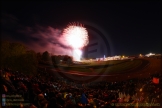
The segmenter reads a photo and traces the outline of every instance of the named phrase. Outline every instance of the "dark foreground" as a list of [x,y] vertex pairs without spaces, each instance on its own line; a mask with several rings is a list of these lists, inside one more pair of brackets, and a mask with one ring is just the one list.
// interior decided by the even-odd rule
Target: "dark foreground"
[[[17,108],[58,108],[117,108],[115,107],[122,108],[133,108],[142,105],[144,106],[138,108],[158,108],[162,107],[162,78],[161,71],[154,72],[149,74],[145,75],[147,70],[151,71],[155,66],[157,70],[158,69],[154,62],[156,61],[152,60],[151,64],[146,68],[134,73],[125,73],[125,75],[118,75],[102,77],[102,76],[96,79],[91,79],[95,77],[93,76],[86,77],[82,75],[76,75],[66,74],[58,71],[54,73],[53,71],[40,69],[38,70],[38,74],[34,76],[28,76],[23,74],[19,72],[10,71],[6,70],[1,70],[1,79],[2,85],[1,84],[2,101],[2,106],[7,106],[7,108],[17,107],[13,105],[18,105]],[[158,84],[153,83],[153,78],[160,79]],[[6,105],[4,105],[4,96],[6,100]],[[11,99],[17,99],[17,101],[11,101]],[[138,73],[142,71],[144,73]]]

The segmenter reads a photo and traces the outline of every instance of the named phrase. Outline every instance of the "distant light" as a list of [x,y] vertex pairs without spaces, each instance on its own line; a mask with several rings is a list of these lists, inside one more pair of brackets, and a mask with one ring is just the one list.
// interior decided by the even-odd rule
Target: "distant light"
[[142,88],[140,88],[140,92],[142,92]]
[[145,55],[148,57],[152,55],[156,55],[154,53],[150,53]]
[[142,54],[139,54],[140,57],[142,57]]

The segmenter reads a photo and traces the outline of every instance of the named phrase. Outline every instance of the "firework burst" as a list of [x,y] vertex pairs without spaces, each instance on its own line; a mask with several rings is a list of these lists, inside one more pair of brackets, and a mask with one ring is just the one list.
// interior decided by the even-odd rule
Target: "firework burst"
[[[73,49],[73,53],[76,53],[77,50],[77,53],[79,49],[80,51],[78,52],[82,52],[81,51],[80,49],[87,45],[89,42],[88,37],[88,33],[86,29],[87,28],[84,28],[82,24],[76,23],[71,23],[67,26],[68,27],[64,29],[63,34],[64,37],[68,45]],[[76,60],[79,61],[81,56],[81,54],[74,54],[78,56],[77,57],[75,56],[76,57],[72,56],[77,59],[74,60],[78,59]]]
[[79,49],[84,47],[85,46],[89,43],[88,38],[88,33],[86,29],[86,28],[83,27],[83,25],[74,23],[70,23],[67,28],[65,28],[63,32],[63,36],[64,36],[67,42],[70,47]]

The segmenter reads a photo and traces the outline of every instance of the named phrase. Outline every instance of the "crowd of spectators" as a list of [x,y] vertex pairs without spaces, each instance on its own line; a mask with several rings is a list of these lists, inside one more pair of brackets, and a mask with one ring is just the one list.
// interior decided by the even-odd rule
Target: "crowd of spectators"
[[[53,76],[46,71],[38,70],[38,74],[34,76],[25,75],[20,72],[4,69],[0,71],[1,75],[1,81],[2,95],[10,96],[14,95],[14,98],[24,100],[19,102],[20,104],[19,108],[21,107],[24,108],[110,108],[117,107],[121,108],[121,106],[125,108],[125,107],[134,108],[136,105],[140,108],[150,108],[149,103],[152,103],[151,108],[157,106],[159,107],[162,106],[162,75],[159,73],[151,75],[149,78],[139,79],[131,79],[123,81],[117,82],[99,81],[97,82],[77,83],[74,81],[70,81],[62,77]],[[155,85],[152,81],[153,77],[159,78],[159,83]],[[6,106],[10,98],[12,97],[6,97]],[[146,104],[143,106],[139,106],[140,103]],[[9,108],[13,106],[8,106]],[[24,103],[28,103],[27,105]],[[130,104],[123,104],[128,103]]]

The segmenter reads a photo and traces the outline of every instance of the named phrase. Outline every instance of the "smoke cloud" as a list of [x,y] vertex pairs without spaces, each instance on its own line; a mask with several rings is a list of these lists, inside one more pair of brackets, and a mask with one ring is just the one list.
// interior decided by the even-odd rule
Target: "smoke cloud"
[[41,25],[37,25],[34,27],[26,27],[22,30],[19,30],[20,33],[24,34],[24,35],[29,37],[29,39],[27,43],[28,43],[27,46],[31,49],[36,51],[37,52],[42,52],[47,51],[53,54],[60,55],[72,55],[72,52],[70,47],[68,47],[68,45],[64,40],[63,36],[62,35],[62,31],[64,30],[56,29],[50,26],[46,27],[40,26]]
[[62,34],[64,28],[58,29],[59,28],[54,28],[50,26],[40,26],[42,25],[27,26],[27,25],[22,23],[16,16],[5,12],[2,12],[1,25],[1,33],[2,39],[11,41],[18,42],[25,44],[28,48],[33,50],[37,52],[41,52],[47,51],[50,53],[57,55],[68,55],[72,56],[72,50],[66,40]]

